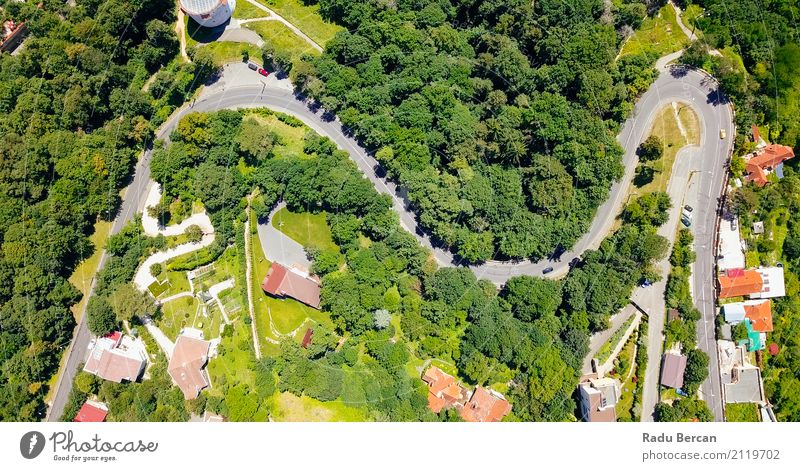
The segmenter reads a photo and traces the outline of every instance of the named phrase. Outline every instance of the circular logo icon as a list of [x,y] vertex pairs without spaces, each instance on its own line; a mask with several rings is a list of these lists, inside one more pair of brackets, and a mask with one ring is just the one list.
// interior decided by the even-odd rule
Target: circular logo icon
[[45,438],[43,434],[37,431],[30,431],[23,435],[20,441],[20,451],[23,457],[27,459],[33,459],[39,456],[43,450],[45,445]]

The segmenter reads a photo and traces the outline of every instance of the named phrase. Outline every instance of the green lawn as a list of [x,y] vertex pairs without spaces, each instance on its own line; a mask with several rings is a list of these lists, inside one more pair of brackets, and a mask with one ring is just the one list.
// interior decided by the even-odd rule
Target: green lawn
[[281,121],[278,117],[281,113],[273,112],[267,109],[251,109],[245,111],[248,117],[252,116],[261,124],[277,134],[279,138],[279,142],[273,147],[273,152],[277,157],[289,159],[302,158],[312,158],[312,156],[304,152],[303,138],[310,129],[306,126],[293,127]]
[[286,208],[282,208],[275,214],[270,223],[276,228],[305,247],[314,247],[326,250],[331,250],[338,251],[338,246],[333,242],[330,229],[327,223],[325,212],[315,213],[293,213]]
[[166,289],[162,289],[160,297],[166,297],[183,292],[190,291],[190,287],[186,271],[176,271],[167,269],[158,277],[158,281],[163,283],[166,280]]
[[760,422],[760,419],[757,405],[752,403],[742,403],[740,404],[726,404],[725,409],[726,417],[728,422]]
[[630,318],[623,323],[614,333],[605,344],[601,346],[596,355],[599,364],[604,364],[609,358],[635,319],[637,317],[633,313]]
[[221,66],[228,63],[242,61],[242,51],[247,50],[250,57],[257,58],[261,58],[261,51],[256,46],[246,43],[224,41],[222,42],[215,42],[200,46],[204,48],[210,49],[212,54],[215,65]]
[[256,18],[267,17],[269,14],[246,0],[237,0],[235,10],[232,16],[237,19],[249,19]]
[[664,146],[664,153],[659,160],[647,163],[654,171],[652,179],[644,178],[638,174],[634,178],[630,193],[631,198],[654,192],[662,192],[666,191],[676,157],[680,149],[689,144],[697,145],[700,141],[699,122],[696,114],[688,105],[677,103],[677,120],[675,110],[671,104],[664,106],[657,114],[650,131],[650,135],[655,135],[660,138]]
[[89,237],[95,249],[92,254],[85,254],[86,257],[80,262],[69,278],[68,281],[78,289],[83,295],[80,301],[72,306],[71,310],[77,322],[78,321],[84,306],[88,299],[88,294],[93,280],[112,225],[112,222],[100,221],[94,225],[94,233]]
[[161,308],[162,314],[157,323],[159,327],[169,339],[174,341],[181,329],[188,326],[190,327],[194,325],[200,307],[200,303],[196,298],[187,296],[179,298],[164,304]]
[[656,17],[647,17],[633,35],[625,43],[619,55],[636,54],[644,52],[655,52],[659,57],[682,49],[689,40],[678,25],[674,10],[669,4],[660,9]]
[[[333,23],[324,20],[319,13],[319,4],[315,4],[307,6],[300,0],[257,0],[261,3],[271,9],[284,18],[321,46],[334,37],[337,32],[345,30],[344,28]],[[239,0],[244,3],[247,0]]]
[[[245,24],[243,27],[253,30],[261,36],[265,41],[270,40],[276,49],[288,52],[293,63],[298,62],[302,54],[318,54],[320,53],[304,40],[283,24],[277,21],[258,21]],[[255,56],[260,57],[260,51],[258,51]]]
[[[253,301],[257,327],[262,353],[269,354],[265,347],[277,354],[277,348],[269,348],[275,345],[263,339],[268,338],[277,340],[280,335],[288,334],[304,325],[308,319],[316,323],[323,323],[332,328],[332,323],[327,313],[311,308],[299,302],[289,298],[281,299],[275,298],[264,293],[260,285],[271,265],[269,261],[265,259],[259,237],[251,235],[251,247],[253,259]],[[273,332],[273,328],[278,332]]]
[[277,421],[294,422],[318,422],[367,421],[367,416],[362,409],[346,405],[340,400],[324,402],[305,396],[296,396],[288,392],[278,393],[270,399],[272,418]]

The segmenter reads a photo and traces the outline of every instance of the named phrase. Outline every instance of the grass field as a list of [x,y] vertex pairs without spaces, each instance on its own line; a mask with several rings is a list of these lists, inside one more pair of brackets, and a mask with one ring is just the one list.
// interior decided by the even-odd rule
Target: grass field
[[742,403],[740,404],[727,404],[725,407],[725,413],[728,422],[760,422],[759,414],[757,405],[753,403]]
[[170,340],[174,340],[183,327],[193,326],[200,307],[200,302],[194,297],[187,296],[179,298],[164,304],[161,308],[162,313],[161,317],[158,321],[158,326]]
[[696,145],[700,143],[699,121],[694,111],[689,107],[679,103],[677,107],[677,119],[675,107],[668,105],[659,110],[649,134],[659,136],[664,146],[664,152],[662,157],[658,160],[647,164],[655,170],[652,180],[648,181],[638,176],[633,179],[634,184],[631,188],[631,197],[637,197],[651,192],[666,191],[676,157],[680,149],[687,145],[692,144]]
[[627,364],[625,371],[616,371],[615,376],[621,381],[621,395],[616,407],[617,416],[619,421],[633,421],[632,408],[635,397],[636,383],[634,383],[634,379],[636,368],[635,360],[636,344],[639,332],[637,329],[630,337],[621,351],[618,357],[619,363]]
[[636,54],[644,52],[655,52],[659,57],[682,49],[689,40],[678,25],[674,10],[669,4],[660,9],[656,17],[646,17],[641,26],[625,43],[619,55]]
[[328,314],[312,308],[292,299],[278,299],[264,293],[260,286],[271,264],[265,259],[259,237],[251,235],[251,247],[253,259],[253,300],[258,334],[261,341],[262,353],[269,354],[263,347],[275,344],[262,341],[266,337],[277,341],[279,336],[288,334],[306,323],[310,328],[312,324],[307,324],[307,318],[316,323],[322,323],[332,327],[332,323]]
[[271,404],[272,418],[278,421],[296,422],[365,421],[367,418],[363,410],[346,405],[340,401],[324,402],[305,396],[296,396],[288,392],[277,394],[270,400]]
[[331,250],[338,251],[338,246],[333,242],[331,232],[326,220],[326,212],[314,213],[294,213],[285,208],[283,208],[277,211],[270,222],[274,227],[305,247],[314,247],[326,250]]
[[[337,32],[345,30],[340,26],[326,21],[319,15],[319,5],[316,4],[307,6],[303,4],[300,0],[257,0],[262,4],[274,11],[291,23],[317,43],[324,47],[325,43],[334,37]],[[239,0],[245,2],[248,0]]]
[[254,18],[267,17],[269,14],[246,0],[237,0],[235,9],[233,15],[234,18],[239,19],[250,19]]
[[83,308],[88,300],[88,296],[92,281],[97,271],[101,256],[111,229],[112,222],[100,221],[94,225],[94,233],[90,236],[90,240],[95,248],[94,252],[87,258],[81,261],[68,279],[83,295],[80,301],[71,307],[72,312],[75,317],[76,321],[80,318]]
[[614,333],[605,344],[602,345],[595,356],[597,359],[599,364],[602,364],[606,362],[614,351],[616,347],[620,342],[636,318],[635,314],[630,316]]
[[310,130],[307,126],[293,127],[279,120],[276,114],[267,115],[263,113],[254,112],[247,115],[254,117],[257,121],[276,133],[279,137],[279,143],[274,146],[273,152],[277,157],[289,159],[302,158],[306,159],[313,157],[303,152],[303,139],[306,133]]
[[212,54],[215,65],[220,66],[229,63],[240,61],[242,60],[242,50],[246,48],[251,58],[261,58],[261,51],[254,44],[224,41],[222,42],[214,42],[200,47],[210,49]]
[[[297,62],[302,54],[318,54],[320,53],[304,40],[283,24],[276,21],[256,21],[242,26],[252,30],[259,34],[265,41],[270,40],[276,49],[288,52],[293,63]],[[256,55],[261,55],[259,51]]]

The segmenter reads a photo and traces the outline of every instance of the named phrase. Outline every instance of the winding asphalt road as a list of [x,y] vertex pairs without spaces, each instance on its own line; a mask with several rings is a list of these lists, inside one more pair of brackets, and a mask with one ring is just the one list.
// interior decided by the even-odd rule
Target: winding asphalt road
[[[638,101],[631,118],[626,121],[618,138],[625,151],[623,159],[626,175],[613,186],[606,202],[600,206],[588,232],[557,262],[542,261],[502,262],[491,261],[470,267],[478,276],[500,285],[511,277],[521,275],[542,276],[542,270],[550,265],[555,269],[546,276],[556,278],[568,273],[568,261],[589,249],[597,247],[610,230],[624,202],[637,162],[635,151],[648,133],[655,115],[663,105],[676,101],[687,102],[693,107],[703,125],[702,159],[709,162],[708,171],[700,175],[711,193],[696,204],[696,222],[702,230],[697,239],[698,246],[712,247],[713,233],[711,229],[716,203],[714,199],[722,185],[724,168],[734,134],[731,113],[728,105],[720,102],[715,82],[700,72],[688,71],[681,73],[669,73],[664,65],[676,55],[659,60],[660,77]],[[248,107],[266,107],[295,116],[319,133],[328,137],[349,154],[353,161],[379,192],[389,195],[403,227],[417,237],[422,245],[431,249],[441,266],[456,266],[454,255],[445,249],[433,246],[429,237],[421,230],[401,188],[380,176],[380,165],[350,134],[337,120],[326,119],[324,112],[288,90],[259,84],[253,84],[218,90],[180,109],[157,131],[157,139],[168,137],[182,117],[189,113]],[[89,335],[83,313],[74,342],[68,353],[67,364],[58,384],[47,420],[59,420],[78,366],[85,359]],[[143,207],[150,178],[150,161],[153,153],[149,149],[138,162],[132,182],[126,190],[120,212],[112,227],[111,234],[116,234]],[[712,287],[710,273],[698,272],[694,278]],[[719,140],[719,128],[727,129],[728,140]],[[713,327],[713,308],[704,321]],[[99,269],[104,266],[107,257],[103,252]],[[713,342],[713,328],[705,342]]]

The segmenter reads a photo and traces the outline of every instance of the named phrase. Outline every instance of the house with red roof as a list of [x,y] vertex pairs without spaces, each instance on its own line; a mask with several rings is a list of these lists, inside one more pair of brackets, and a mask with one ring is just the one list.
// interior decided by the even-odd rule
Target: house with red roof
[[137,381],[144,371],[147,360],[147,353],[143,340],[124,335],[120,332],[114,332],[105,336],[93,340],[89,347],[89,354],[84,366],[84,370],[103,379],[119,383],[125,381],[132,382]]
[[108,413],[108,408],[104,403],[88,400],[87,400],[78,412],[73,421],[76,422],[104,422]]
[[468,422],[498,422],[511,411],[511,404],[498,392],[478,386],[468,401],[461,410],[461,417]]
[[168,372],[174,382],[182,391],[186,400],[196,399],[200,392],[211,384],[205,367],[208,357],[210,343],[199,338],[183,333],[177,338],[168,367]]
[[773,325],[771,309],[771,301],[768,299],[764,300],[751,300],[744,303],[745,317],[751,321],[753,330],[763,333],[772,332],[773,330]]
[[782,164],[785,161],[795,157],[792,147],[776,144],[769,144],[761,150],[751,154],[749,159],[746,163],[747,180],[754,182],[757,186],[762,187],[768,183],[767,177],[771,172],[776,172],[779,177],[782,176]]
[[288,267],[277,262],[272,264],[261,286],[263,290],[271,295],[278,297],[290,297],[307,305],[316,309],[320,309],[320,285],[317,277],[293,267]]
[[761,274],[755,270],[733,269],[729,269],[725,274],[719,275],[718,279],[719,291],[719,298],[723,299],[726,298],[745,296],[755,293],[761,293],[763,286],[763,280]]
[[428,396],[428,404],[430,409],[435,413],[439,413],[442,409],[452,407],[460,407],[465,398],[464,389],[458,384],[453,376],[447,374],[437,367],[431,365],[424,373],[422,377],[423,381],[428,384],[429,391]]

